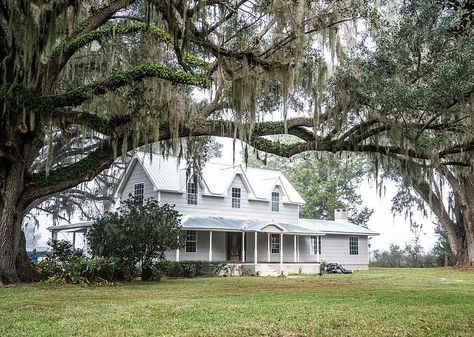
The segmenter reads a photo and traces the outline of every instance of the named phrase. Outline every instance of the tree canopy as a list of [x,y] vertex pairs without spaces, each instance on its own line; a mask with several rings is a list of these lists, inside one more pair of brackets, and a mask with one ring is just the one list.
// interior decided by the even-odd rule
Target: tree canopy
[[[393,9],[393,3],[366,0],[306,1],[204,0],[200,1],[118,0],[65,0],[41,1],[8,0],[0,2],[0,103],[2,107],[0,130],[0,279],[8,283],[28,278],[20,223],[33,202],[91,179],[108,167],[118,155],[136,147],[164,140],[178,148],[180,137],[221,136],[239,139],[261,151],[287,157],[306,151],[352,151],[376,154],[379,161],[401,160],[405,169],[408,162],[439,168],[471,166],[470,151],[474,148],[471,131],[472,55],[472,5],[470,1],[407,1]],[[58,159],[53,140],[58,133],[62,139],[82,138],[78,149]],[[294,142],[284,143],[266,137],[274,134],[291,134]],[[46,158],[46,165],[34,166],[38,158]],[[342,68],[333,77],[337,64]]]

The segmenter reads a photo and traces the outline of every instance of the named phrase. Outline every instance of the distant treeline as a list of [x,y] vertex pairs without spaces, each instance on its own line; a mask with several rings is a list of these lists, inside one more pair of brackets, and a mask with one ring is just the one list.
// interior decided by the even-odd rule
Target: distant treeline
[[377,267],[434,267],[451,266],[455,264],[454,258],[451,252],[441,249],[436,246],[431,250],[427,252],[424,252],[421,247],[408,244],[403,248],[397,245],[391,244],[388,251],[382,250],[376,250],[372,251],[370,265]]

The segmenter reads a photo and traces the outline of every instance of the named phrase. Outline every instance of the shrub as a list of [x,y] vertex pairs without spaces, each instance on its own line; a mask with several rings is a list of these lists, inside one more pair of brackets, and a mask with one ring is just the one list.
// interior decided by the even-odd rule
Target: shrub
[[48,257],[51,259],[61,262],[66,262],[71,259],[79,256],[83,256],[83,249],[75,249],[69,241],[65,240],[49,240],[47,243],[51,250]]
[[35,267],[42,279],[51,282],[78,284],[76,283],[99,283],[120,281],[125,279],[123,268],[119,261],[113,258],[105,258],[91,259],[84,257],[69,258],[67,262],[60,262],[51,258],[49,258],[38,263]]
[[159,280],[162,276],[177,277],[184,277],[188,278],[197,277],[213,277],[219,275],[219,273],[225,269],[228,264],[220,262],[198,261],[180,261],[180,262],[164,260],[165,261],[160,261],[154,264],[153,269],[153,275],[155,280]]
[[93,223],[87,236],[92,254],[97,257],[113,257],[120,261],[130,280],[133,276],[137,265],[141,263],[142,280],[152,279],[153,275],[153,264],[156,259],[162,260],[166,251],[180,248],[182,244],[180,218],[181,214],[168,204],[160,205],[156,200],[150,199],[143,201],[132,198],[123,202],[117,212],[107,214]]

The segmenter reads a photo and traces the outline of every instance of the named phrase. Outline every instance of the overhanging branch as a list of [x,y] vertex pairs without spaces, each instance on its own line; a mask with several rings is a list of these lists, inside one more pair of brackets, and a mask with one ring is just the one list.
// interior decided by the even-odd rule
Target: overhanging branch
[[144,64],[119,72],[80,88],[58,95],[45,97],[54,107],[77,106],[97,95],[101,95],[106,93],[136,82],[145,78],[158,78],[170,81],[175,84],[181,84],[204,87],[206,86],[207,82],[206,78],[201,75],[197,75],[182,71],[177,70],[173,68],[157,64]]

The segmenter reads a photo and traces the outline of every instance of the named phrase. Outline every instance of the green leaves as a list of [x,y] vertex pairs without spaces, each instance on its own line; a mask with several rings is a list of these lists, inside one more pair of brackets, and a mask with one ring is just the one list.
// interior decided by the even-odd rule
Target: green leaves
[[150,199],[143,202],[132,198],[123,202],[117,212],[107,214],[93,224],[87,236],[93,256],[117,258],[130,272],[130,277],[137,263],[142,262],[142,268],[150,268],[154,259],[163,259],[165,251],[177,249],[181,246],[181,236],[180,213],[171,206],[167,204],[160,205],[156,200]]

